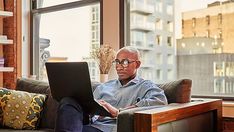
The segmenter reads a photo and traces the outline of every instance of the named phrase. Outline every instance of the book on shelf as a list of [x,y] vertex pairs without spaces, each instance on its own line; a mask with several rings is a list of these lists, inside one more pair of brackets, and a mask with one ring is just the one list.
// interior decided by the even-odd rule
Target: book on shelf
[[13,40],[8,39],[6,35],[0,35],[0,43],[5,44],[12,44],[13,42]]
[[0,67],[0,72],[11,72],[15,69],[13,67]]
[[4,67],[4,58],[2,57],[0,57],[0,67]]

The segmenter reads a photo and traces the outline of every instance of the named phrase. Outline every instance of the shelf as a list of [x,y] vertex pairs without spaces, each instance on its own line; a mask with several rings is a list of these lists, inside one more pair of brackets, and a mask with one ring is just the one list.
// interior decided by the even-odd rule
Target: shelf
[[12,67],[0,67],[0,72],[13,72],[14,68]]
[[8,39],[6,40],[1,40],[0,38],[0,46],[1,44],[5,45],[9,44],[13,44],[13,40]]
[[13,16],[13,13],[8,11],[0,11],[0,17],[8,17]]

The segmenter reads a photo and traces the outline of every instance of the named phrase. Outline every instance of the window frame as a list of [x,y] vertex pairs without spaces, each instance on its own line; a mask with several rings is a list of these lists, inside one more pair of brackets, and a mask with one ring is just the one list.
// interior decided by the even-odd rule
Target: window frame
[[[130,37],[126,37],[129,33],[130,35],[130,29],[128,29],[130,26],[130,20],[129,14],[130,14],[128,10],[126,10],[131,8],[127,7],[129,8],[126,8],[130,0],[120,0],[120,24],[121,22],[120,31],[120,47],[123,47],[124,42],[128,42]],[[234,99],[234,97],[232,97],[224,95],[201,95],[191,94],[191,97],[194,98],[214,98],[221,99],[229,101],[233,101]],[[192,29],[195,29],[197,25],[196,24],[196,19],[195,17],[191,19],[191,23]],[[221,13],[219,14],[221,17],[221,25],[223,21],[223,16]],[[183,18],[182,21],[182,28],[184,28],[185,24]],[[193,36],[196,37],[196,31],[192,32]],[[156,76],[158,76],[158,74],[161,71],[156,70]],[[129,18],[127,18],[128,16]],[[125,31],[127,32],[124,32]],[[182,34],[183,36],[183,33]],[[125,37],[127,38],[124,38]]]
[[77,8],[94,4],[99,3],[100,5],[100,44],[103,44],[103,0],[83,0],[77,1],[51,6],[40,8],[38,6],[38,2],[40,5],[40,0],[32,0],[30,3],[31,7],[30,14],[30,55],[30,75],[36,75],[36,79],[39,79],[40,70],[39,72],[40,66],[40,53],[39,48],[40,50],[39,39],[39,27],[40,19],[39,15],[47,13],[50,13],[58,11],[66,10],[70,9]]

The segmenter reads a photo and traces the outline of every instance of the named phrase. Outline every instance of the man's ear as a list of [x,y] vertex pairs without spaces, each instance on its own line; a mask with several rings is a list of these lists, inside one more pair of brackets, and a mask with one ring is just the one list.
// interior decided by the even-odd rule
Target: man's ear
[[141,61],[136,61],[136,65],[137,63],[136,68],[138,69],[140,67],[141,63]]

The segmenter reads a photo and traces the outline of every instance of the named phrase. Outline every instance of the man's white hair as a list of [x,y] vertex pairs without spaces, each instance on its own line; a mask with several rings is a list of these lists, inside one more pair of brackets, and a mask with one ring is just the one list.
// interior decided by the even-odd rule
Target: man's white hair
[[132,46],[126,46],[118,50],[117,54],[121,51],[125,51],[135,54],[138,60],[140,60],[140,53],[138,49]]

